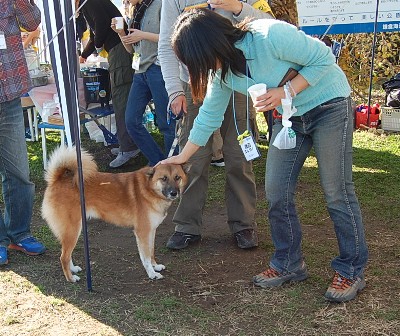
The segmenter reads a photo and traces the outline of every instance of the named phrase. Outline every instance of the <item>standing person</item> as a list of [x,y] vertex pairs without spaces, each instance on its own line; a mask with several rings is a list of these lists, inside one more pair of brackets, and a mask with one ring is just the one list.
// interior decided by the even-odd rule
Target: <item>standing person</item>
[[[313,146],[317,158],[321,181],[329,213],[334,225],[339,247],[339,256],[334,258],[331,265],[335,272],[332,282],[325,295],[327,300],[339,302],[351,300],[365,287],[364,270],[367,262],[368,254],[360,208],[352,180],[352,147],[353,113],[350,95],[351,90],[345,75],[336,63],[331,51],[323,42],[306,35],[291,25],[277,20],[259,20],[236,27],[229,21],[210,11],[194,10],[182,15],[177,22],[172,39],[172,45],[179,59],[188,66],[194,97],[201,98],[204,90],[201,85],[212,71],[212,82],[208,84],[207,93],[186,145],[179,155],[161,163],[184,163],[202,146],[221,123],[223,118],[223,108],[228,104],[231,90],[237,90],[244,93],[248,87],[256,83],[266,83],[268,88],[267,93],[260,96],[254,106],[261,112],[275,107],[282,114],[281,99],[286,97],[285,90],[290,93],[297,111],[291,119],[292,129],[295,133],[295,147],[290,149],[279,149],[273,145],[269,148],[266,167],[266,193],[269,204],[269,219],[275,251],[270,261],[268,269],[254,277],[254,285],[262,287],[277,287],[287,282],[305,280],[308,276],[301,249],[302,233],[294,202],[295,186],[302,167]],[[291,66],[298,71],[298,75],[282,88],[276,86]],[[272,144],[283,127],[281,121],[277,118],[273,129]],[[247,67],[250,78],[241,70]],[[213,40],[209,39],[209,30],[213,31]]]
[[[256,247],[258,243],[255,220],[256,190],[254,176],[251,162],[246,161],[237,140],[237,129],[241,133],[248,129],[251,123],[249,132],[256,129],[255,115],[250,115],[250,122],[246,112],[248,103],[245,95],[234,93],[226,109],[223,122],[220,130],[223,141],[223,152],[225,164],[226,179],[225,192],[228,221],[229,227],[237,242],[238,247],[243,249]],[[177,116],[183,109],[184,113],[184,121],[179,141],[179,145],[182,149],[186,143],[195,118],[198,114],[200,105],[193,101],[189,84],[187,69],[181,67],[170,45],[170,39],[175,21],[182,12],[194,7],[208,7],[214,12],[226,17],[233,22],[239,22],[248,16],[259,18],[273,18],[266,1],[250,0],[246,2],[235,0],[210,0],[206,3],[193,0],[164,0],[161,13],[161,21],[159,47],[159,58],[172,112]],[[173,219],[175,226],[175,231],[167,243],[167,247],[173,249],[181,249],[201,239],[202,216],[207,196],[209,169],[212,153],[212,139],[191,158],[192,165],[189,174],[189,181],[186,191],[181,197]],[[213,41],[213,32],[209,30],[209,39]]]
[[225,165],[222,149],[223,146],[223,142],[221,134],[219,129],[215,131],[214,132],[212,138],[212,154],[211,165],[213,166],[220,167],[224,167]]
[[[154,166],[161,160],[167,157],[175,137],[175,119],[171,118],[169,122],[167,120],[167,113],[168,97],[157,56],[160,22],[160,17],[162,0],[130,0],[131,5],[135,7],[132,15],[130,33],[127,35],[124,30],[115,30],[115,19],[112,23],[112,27],[119,35],[122,42],[129,53],[134,53],[132,66],[136,67],[132,85],[129,94],[125,116],[127,131],[142,153],[149,161],[149,166]],[[147,105],[152,98],[154,101],[157,125],[164,138],[164,151],[160,148],[143,124],[143,115]]]
[[28,255],[36,255],[44,253],[46,248],[31,235],[30,228],[33,210],[34,194],[34,185],[29,178],[29,166],[25,136],[25,130],[23,114],[20,97],[32,87],[24,54],[20,30],[20,26],[28,31],[34,31],[39,25],[41,21],[41,14],[39,9],[33,1],[23,0],[0,0],[1,9],[7,14],[0,16],[0,146],[0,173],[2,180],[2,190],[4,205],[4,213],[0,212],[0,265],[8,264],[8,253],[7,248],[20,251]]
[[[108,53],[109,72],[110,74],[112,99],[116,122],[117,134],[119,145],[119,150],[116,158],[108,165],[112,168],[116,168],[122,166],[131,159],[139,155],[140,151],[130,137],[126,129],[125,120],[125,113],[127,101],[132,82],[133,71],[131,64],[131,56],[125,49],[119,38],[118,34],[111,29],[111,22],[112,18],[122,16],[117,7],[109,0],[87,0],[81,9],[81,12],[84,16],[90,28],[90,39],[80,56],[80,62],[84,63],[91,54],[96,51],[99,53],[104,50]],[[84,0],[76,0],[76,8],[78,8],[80,3]]]

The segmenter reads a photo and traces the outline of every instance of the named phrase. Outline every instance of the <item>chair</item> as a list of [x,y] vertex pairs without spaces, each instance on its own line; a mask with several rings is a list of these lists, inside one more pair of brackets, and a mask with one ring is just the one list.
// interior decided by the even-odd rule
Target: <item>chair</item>
[[[110,144],[114,144],[116,139],[116,136],[112,134],[110,130],[109,130],[98,122],[98,119],[106,117],[111,116],[114,112],[112,105],[108,105],[104,106],[98,106],[88,109],[82,108],[84,107],[79,107],[80,113],[80,125],[84,124],[90,121],[95,121],[102,131],[106,140]],[[58,124],[46,122],[39,122],[38,127],[41,131],[42,144],[43,160],[43,166],[46,171],[47,167],[47,146],[45,132],[47,130],[53,130],[60,131],[61,139],[61,145],[65,145],[66,143],[65,128],[64,124]]]
[[43,166],[46,171],[47,167],[47,148],[45,131],[46,129],[59,130],[61,134],[61,146],[65,145],[66,140],[65,139],[65,127],[64,125],[60,125],[52,124],[44,122],[39,122],[38,127],[41,131],[42,144],[43,162]]
[[38,141],[39,137],[38,125],[37,112],[34,104],[30,97],[25,95],[21,97],[21,102],[22,108],[24,113],[27,113],[28,120],[30,133],[30,138],[26,138],[26,141]]

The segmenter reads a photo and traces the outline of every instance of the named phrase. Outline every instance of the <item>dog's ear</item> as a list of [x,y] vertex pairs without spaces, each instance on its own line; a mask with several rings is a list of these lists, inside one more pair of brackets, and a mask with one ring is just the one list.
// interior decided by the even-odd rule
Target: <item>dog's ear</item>
[[155,170],[155,168],[153,167],[147,167],[143,169],[145,170],[144,171],[147,177],[148,176],[150,178],[152,178],[154,174]]
[[186,174],[190,171],[192,164],[190,163],[184,163],[186,164],[182,164],[182,168]]

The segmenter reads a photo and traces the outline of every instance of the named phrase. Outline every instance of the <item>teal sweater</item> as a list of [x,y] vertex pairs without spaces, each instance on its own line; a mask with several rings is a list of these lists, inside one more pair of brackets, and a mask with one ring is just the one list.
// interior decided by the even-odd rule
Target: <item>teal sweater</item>
[[[297,95],[293,100],[293,104],[297,109],[296,116],[302,115],[317,106],[331,99],[338,97],[348,97],[351,90],[345,75],[335,62],[335,58],[331,50],[322,42],[307,35],[293,26],[282,21],[267,19],[260,19],[252,22],[249,26],[249,31],[242,40],[236,43],[236,47],[244,53],[251,78],[246,76],[238,77],[229,71],[226,78],[226,82],[222,82],[219,71],[208,86],[207,93],[188,139],[193,143],[200,146],[204,146],[212,133],[221,126],[225,111],[234,90],[247,95],[247,87],[257,83],[266,83],[268,89],[276,87],[290,67],[296,69],[306,79],[310,86]],[[248,104],[252,104],[250,96]],[[280,106],[277,111],[282,112]],[[240,134],[245,130],[239,130]]]

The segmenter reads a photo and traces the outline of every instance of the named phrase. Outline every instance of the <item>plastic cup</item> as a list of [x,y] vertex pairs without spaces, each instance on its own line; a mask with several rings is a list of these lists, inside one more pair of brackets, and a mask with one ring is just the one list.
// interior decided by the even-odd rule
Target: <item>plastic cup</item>
[[124,18],[122,17],[117,17],[113,18],[115,19],[115,26],[117,30],[121,30],[124,29]]
[[256,103],[256,98],[266,93],[267,91],[267,87],[265,83],[260,83],[250,86],[248,89],[248,91],[252,99],[253,103]]

